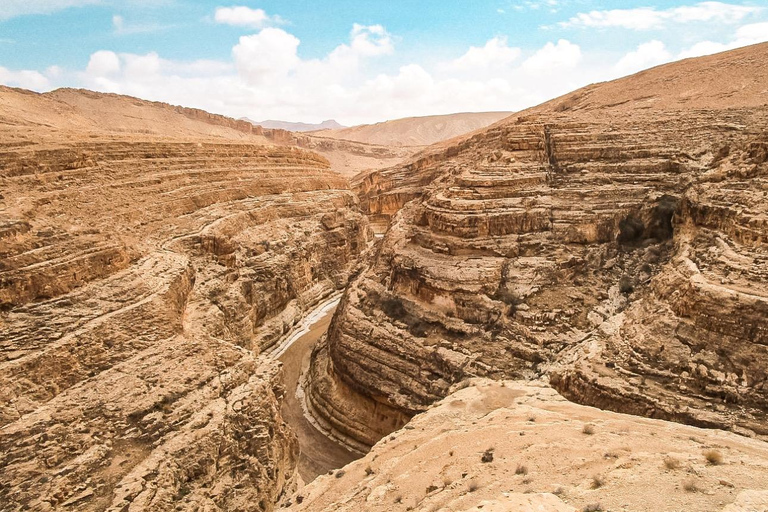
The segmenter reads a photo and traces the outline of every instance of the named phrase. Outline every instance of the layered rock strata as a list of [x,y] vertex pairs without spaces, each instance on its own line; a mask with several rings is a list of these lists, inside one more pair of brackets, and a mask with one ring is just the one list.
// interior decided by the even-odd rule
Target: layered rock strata
[[[369,176],[362,202],[371,213],[397,212],[368,270],[354,280],[337,312],[327,342],[329,382],[338,381],[370,403],[387,412],[368,418],[374,425],[396,427],[398,414],[413,415],[446,395],[451,385],[469,376],[531,378],[548,375],[556,388],[569,398],[606,409],[766,435],[766,349],[768,226],[766,222],[768,111],[760,101],[759,77],[768,76],[768,65],[758,52],[764,45],[706,59],[675,64],[629,79],[664,84],[667,77],[677,77],[676,89],[690,92],[685,82],[729,68],[732,92],[714,91],[711,109],[683,107],[686,101],[646,89],[652,100],[632,97],[633,87],[595,86],[525,112],[449,148],[439,148],[410,165]],[[354,434],[357,417],[334,414],[335,421]],[[698,64],[702,73],[678,76]],[[322,388],[315,394],[335,396]],[[615,89],[630,91],[625,99]]]
[[359,253],[365,249],[372,234],[346,183],[321,156],[295,148],[264,145],[263,139],[121,136],[62,131],[55,137],[24,118],[19,131],[3,130],[0,163],[0,422],[0,502],[3,510],[273,510],[295,486],[299,443],[279,414],[283,391],[279,366],[258,355],[271,347],[314,305],[345,286]]

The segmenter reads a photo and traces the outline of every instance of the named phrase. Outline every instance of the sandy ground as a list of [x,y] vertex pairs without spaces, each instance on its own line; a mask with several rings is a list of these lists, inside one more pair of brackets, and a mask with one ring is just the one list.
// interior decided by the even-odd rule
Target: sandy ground
[[308,367],[312,348],[327,330],[336,307],[328,311],[311,326],[309,332],[297,339],[278,359],[284,363],[284,376],[286,388],[286,397],[282,406],[282,416],[298,435],[301,451],[298,470],[303,480],[308,483],[315,479],[318,475],[326,473],[330,470],[341,467],[358,458],[356,455],[332,441],[310,424],[304,416],[302,408],[296,396],[296,392],[300,375]]

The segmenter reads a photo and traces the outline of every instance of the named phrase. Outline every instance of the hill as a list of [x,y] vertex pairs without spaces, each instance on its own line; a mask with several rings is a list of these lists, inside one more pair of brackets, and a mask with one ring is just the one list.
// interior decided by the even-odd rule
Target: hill
[[295,132],[308,132],[322,130],[328,130],[343,129],[345,127],[334,120],[328,120],[314,124],[298,122],[290,122],[274,120],[258,121],[253,121],[247,118],[242,118],[242,120],[247,121],[257,126],[260,126],[267,129],[280,129]]
[[464,113],[434,116],[405,118],[368,125],[362,125],[344,129],[328,130],[315,134],[321,137],[349,140],[370,144],[389,146],[427,146],[480,129],[509,116],[511,112],[486,112],[484,113]]

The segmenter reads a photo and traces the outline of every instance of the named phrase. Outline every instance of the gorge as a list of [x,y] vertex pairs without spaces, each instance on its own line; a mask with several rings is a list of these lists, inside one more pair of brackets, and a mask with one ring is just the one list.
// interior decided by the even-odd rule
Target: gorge
[[620,80],[592,85],[520,113],[484,118],[481,129],[425,145],[392,142],[408,130],[376,126],[374,143],[341,136],[269,130],[206,112],[89,91],[63,90],[40,94],[0,86],[0,510],[154,511],[357,510],[505,511],[540,510],[685,510],[768,511],[768,105],[768,43],[665,65]]

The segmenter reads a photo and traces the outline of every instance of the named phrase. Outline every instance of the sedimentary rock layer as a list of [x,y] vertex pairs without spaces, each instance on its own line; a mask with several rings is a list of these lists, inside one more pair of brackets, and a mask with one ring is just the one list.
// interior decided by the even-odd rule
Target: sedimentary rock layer
[[345,286],[357,256],[372,236],[344,179],[331,170],[325,158],[298,148],[265,145],[260,137],[215,137],[97,135],[65,130],[53,133],[35,128],[40,119],[6,119],[10,127],[0,132],[0,420],[0,502],[4,510],[75,508],[79,510],[272,510],[294,486],[299,444],[279,413],[283,392],[279,366],[259,357],[316,303]]
[[318,479],[291,498],[290,511],[471,511],[524,512],[536,510],[576,512],[586,510],[720,511],[741,512],[764,510],[768,504],[768,472],[768,443],[722,431],[704,429],[603,411],[570,403],[542,383],[505,381],[499,382],[479,379],[469,383],[376,444],[367,456]]
[[[534,378],[546,374],[566,397],[601,408],[767,435],[766,322],[768,315],[768,225],[765,199],[768,195],[768,111],[760,78],[768,75],[763,45],[705,59],[674,64],[634,78],[646,82],[652,101],[621,94],[613,84],[594,86],[523,113],[451,147],[437,149],[409,165],[368,176],[357,189],[363,194],[362,204],[373,214],[394,214],[391,225],[367,271],[355,278],[336,314],[327,342],[332,377],[363,396],[406,414],[416,414],[444,396],[452,384],[468,376]],[[732,81],[711,91],[713,109],[697,108],[705,99],[671,98],[652,87],[657,77],[678,79],[670,95],[717,71],[719,65],[733,75]],[[696,61],[702,73],[692,73]]]

